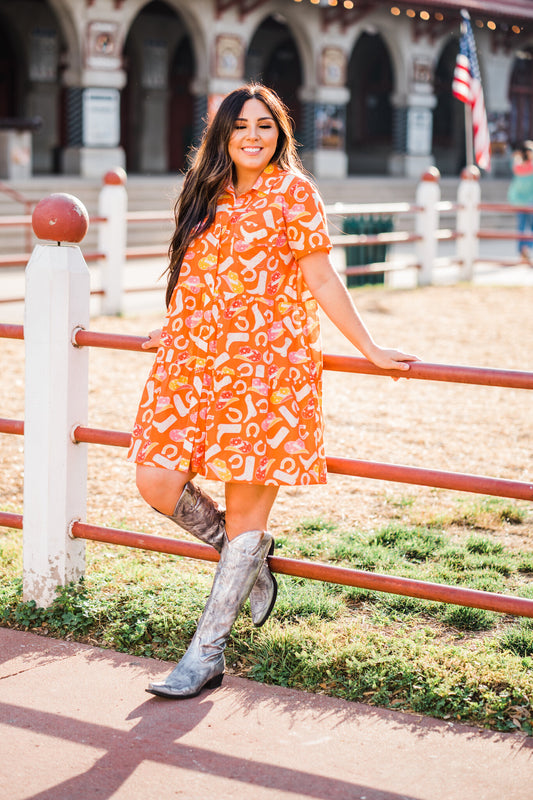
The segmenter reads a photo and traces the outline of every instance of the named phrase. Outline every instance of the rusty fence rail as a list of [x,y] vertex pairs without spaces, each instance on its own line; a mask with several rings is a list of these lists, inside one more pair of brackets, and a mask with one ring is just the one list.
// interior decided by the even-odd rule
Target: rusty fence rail
[[[453,586],[444,585],[341,567],[275,556],[270,556],[269,561],[271,569],[278,573],[435,601],[485,609],[512,615],[533,617],[533,600]],[[328,471],[343,474],[529,500],[533,500],[533,483],[515,481],[396,465],[328,457]],[[75,519],[69,526],[71,539],[91,540],[211,561],[218,561],[218,555],[212,548],[197,543],[91,525]],[[419,363],[411,364],[410,379],[430,380],[525,389],[533,389],[533,372]],[[141,346],[146,337],[101,333],[78,328],[72,334],[72,344],[78,348],[95,347],[144,352]],[[76,425],[69,435],[74,443],[90,443],[121,447],[129,447],[130,436],[128,432],[98,429]],[[392,372],[379,369],[362,358],[331,355],[324,355],[324,369],[363,374],[390,376]],[[22,420],[0,419],[0,433],[24,435],[24,424]],[[0,511],[0,527],[23,529],[23,516]],[[24,339],[23,326],[0,324],[0,338]]]

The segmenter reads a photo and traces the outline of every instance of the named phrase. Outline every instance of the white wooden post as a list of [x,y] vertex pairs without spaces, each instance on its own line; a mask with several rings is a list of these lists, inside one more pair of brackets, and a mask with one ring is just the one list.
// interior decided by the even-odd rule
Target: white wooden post
[[457,259],[460,265],[460,270],[459,274],[460,280],[467,281],[472,280],[474,273],[474,265],[479,256],[479,241],[478,237],[480,225],[480,214],[479,207],[481,195],[479,170],[475,165],[463,168],[458,189],[457,202],[459,207],[457,213],[457,231],[460,235],[457,241]]
[[41,201],[33,212],[33,229],[38,239],[53,240],[56,244],[36,245],[27,267],[24,334],[25,338],[25,402],[23,556],[23,595],[25,600],[34,600],[39,607],[46,607],[54,601],[56,587],[78,579],[85,573],[85,541],[70,537],[69,528],[72,521],[85,518],[87,483],[87,446],[72,442],[71,433],[76,424],[87,424],[88,390],[88,350],[74,347],[71,340],[75,327],[88,327],[90,287],[89,271],[78,246],[66,242],[81,242],[88,228],[88,212],[78,199],[68,194],[53,194]]
[[438,247],[437,232],[439,228],[439,213],[438,206],[441,196],[439,181],[441,172],[435,167],[430,167],[423,175],[417,188],[415,203],[422,208],[416,213],[415,232],[422,237],[416,244],[416,253],[419,266],[418,273],[418,286],[430,285],[433,281],[433,273]]
[[127,178],[126,173],[122,168],[118,167],[107,172],[104,177],[104,183],[99,196],[99,215],[106,218],[106,222],[99,223],[99,232],[98,243],[99,251],[105,253],[105,259],[102,268],[102,288],[104,292],[102,303],[102,314],[115,315],[122,313],[124,273],[126,258],[127,221],[126,219],[128,198],[125,185]]

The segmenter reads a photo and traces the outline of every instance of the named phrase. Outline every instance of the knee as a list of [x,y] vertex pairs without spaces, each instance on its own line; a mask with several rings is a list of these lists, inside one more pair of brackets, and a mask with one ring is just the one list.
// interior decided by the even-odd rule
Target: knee
[[160,501],[159,496],[161,492],[159,482],[156,476],[150,468],[139,466],[136,471],[136,486],[142,498],[150,505],[157,509]]

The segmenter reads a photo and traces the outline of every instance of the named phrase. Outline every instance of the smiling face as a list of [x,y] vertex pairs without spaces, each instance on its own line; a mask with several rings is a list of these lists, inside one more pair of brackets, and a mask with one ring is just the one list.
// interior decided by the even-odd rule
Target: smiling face
[[236,170],[237,185],[253,184],[271,160],[276,150],[279,135],[277,123],[266,105],[260,99],[252,98],[244,103],[238,117],[235,121],[233,130],[228,145],[228,152]]

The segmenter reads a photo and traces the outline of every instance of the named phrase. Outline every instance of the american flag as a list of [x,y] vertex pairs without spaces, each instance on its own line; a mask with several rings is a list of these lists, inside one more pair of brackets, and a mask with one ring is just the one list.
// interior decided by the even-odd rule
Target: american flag
[[490,140],[487,119],[475,42],[468,12],[462,9],[460,49],[456,62],[452,87],[452,92],[455,97],[472,108],[472,117],[475,161],[482,168],[486,170],[490,169]]

